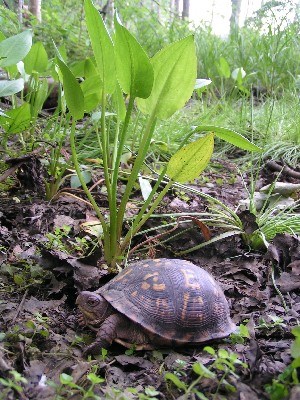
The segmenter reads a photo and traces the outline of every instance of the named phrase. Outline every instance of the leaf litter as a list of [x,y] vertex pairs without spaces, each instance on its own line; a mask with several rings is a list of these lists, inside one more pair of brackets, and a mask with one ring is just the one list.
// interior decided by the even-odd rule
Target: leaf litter
[[[207,367],[213,365],[213,357],[201,347],[190,349],[159,349],[152,351],[136,352],[134,348],[126,350],[117,344],[94,360],[82,358],[83,339],[86,343],[93,341],[93,332],[78,325],[78,312],[75,306],[76,295],[82,290],[95,290],[112,276],[99,263],[101,252],[94,248],[95,238],[93,230],[81,229],[96,218],[86,204],[64,195],[51,203],[43,201],[37,193],[42,193],[40,178],[28,186],[22,184],[23,175],[19,179],[20,186],[9,196],[0,198],[1,211],[0,218],[0,376],[9,379],[12,371],[16,371],[27,379],[22,391],[4,386],[0,399],[56,399],[60,388],[64,398],[75,399],[84,398],[80,388],[90,388],[89,374],[93,371],[106,380],[94,386],[94,394],[104,399],[155,399],[196,399],[194,394],[184,395],[180,388],[163,378],[169,371],[188,386],[197,378],[192,367],[196,362]],[[275,237],[267,252],[250,252],[237,235],[210,245],[190,254],[186,258],[206,269],[219,281],[230,303],[234,323],[246,325],[248,334],[242,341],[233,339],[210,344],[215,350],[224,349],[237,354],[240,360],[247,363],[247,368],[240,367],[229,377],[228,385],[236,388],[235,393],[222,388],[214,399],[268,399],[264,386],[271,383],[291,362],[290,348],[293,337],[289,330],[299,323],[300,301],[300,241],[298,236],[282,234]],[[219,171],[202,174],[207,180],[197,182],[197,186],[205,193],[216,197],[234,208],[239,200],[247,197],[240,178],[232,179],[231,165],[225,164]],[[199,212],[206,209],[206,203],[196,195],[172,192],[158,210],[162,213],[170,209],[175,212]],[[183,240],[182,236],[168,244],[157,247],[154,252],[155,257],[173,257]],[[197,388],[208,397],[218,389],[218,380],[204,376]],[[201,236],[199,229],[194,226],[192,231],[184,233],[189,246],[198,241]],[[39,168],[35,156],[17,162],[27,162],[26,174],[30,176],[30,168]],[[62,389],[62,373],[72,377],[73,384]],[[299,393],[296,385],[290,392],[290,400],[296,400]],[[270,183],[262,177],[264,184]],[[82,240],[76,243],[76,236]]]

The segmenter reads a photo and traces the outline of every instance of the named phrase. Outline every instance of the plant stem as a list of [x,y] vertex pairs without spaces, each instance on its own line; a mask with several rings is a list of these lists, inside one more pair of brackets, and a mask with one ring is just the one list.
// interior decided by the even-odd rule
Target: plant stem
[[[147,208],[153,197],[153,196],[157,189],[156,184],[154,187],[149,197],[151,199],[145,203],[139,212],[139,213],[136,217],[132,226],[128,232],[127,233],[123,241],[122,240],[121,249],[123,250],[127,247],[131,239],[139,230],[142,227],[152,214],[155,209],[161,201],[168,191],[173,184],[174,183],[171,179],[159,194],[146,214],[144,214]],[[154,194],[151,196],[152,192]]]
[[70,139],[70,143],[72,155],[73,164],[80,182],[84,191],[90,202],[101,224],[103,230],[104,250],[104,256],[106,261],[109,262],[110,249],[109,236],[109,232],[107,224],[103,215],[94,198],[90,192],[85,182],[79,166],[76,150],[75,139],[75,135],[76,121],[77,120],[73,119],[71,128]]
[[120,234],[118,229],[117,220],[118,215],[117,210],[117,188],[118,182],[119,168],[127,134],[127,132],[134,103],[134,98],[130,97],[128,106],[118,145],[117,152],[113,157],[112,162],[112,169],[111,192],[111,197],[109,198],[110,218],[110,245],[112,257],[116,258],[120,255],[117,246],[120,241]]
[[119,207],[117,218],[117,237],[120,238],[121,236],[122,227],[127,203],[137,178],[138,174],[145,159],[146,154],[150,144],[151,139],[155,126],[157,119],[153,113],[149,118],[149,119],[145,128],[144,134],[142,138],[139,150],[129,178]]

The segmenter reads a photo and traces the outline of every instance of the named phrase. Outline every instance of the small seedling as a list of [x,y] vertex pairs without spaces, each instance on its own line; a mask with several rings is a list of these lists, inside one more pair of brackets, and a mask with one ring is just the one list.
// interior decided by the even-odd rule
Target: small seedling
[[235,344],[240,343],[238,344],[243,344],[245,341],[245,339],[249,339],[250,338],[250,334],[248,329],[246,325],[240,324],[237,328],[237,330],[230,335],[230,339],[231,343]]
[[85,254],[89,247],[89,242],[85,238],[75,237],[75,241],[71,239],[70,235],[69,235],[71,231],[71,227],[66,225],[61,226],[63,227],[56,227],[53,233],[49,232],[46,235],[48,242],[44,243],[45,248],[57,250],[67,253],[77,252],[80,256],[81,255]]
[[291,387],[295,386],[300,384],[300,380],[299,378],[298,371],[300,367],[300,326],[297,326],[291,331],[295,338],[291,346],[291,355],[293,360],[277,378],[273,379],[272,383],[265,386],[265,388],[270,397],[270,400],[279,400],[283,399],[288,398]]
[[286,328],[286,324],[285,324],[283,319],[280,317],[273,315],[268,315],[268,317],[271,321],[272,322],[268,322],[263,318],[259,318],[258,323],[258,325],[254,328],[257,329],[261,329],[270,330],[276,328]]
[[36,318],[26,322],[26,327],[32,330],[33,332],[31,339],[33,339],[36,334],[38,334],[46,338],[49,337],[49,327],[48,322],[49,318],[43,316],[39,313],[37,313],[33,316]]
[[94,366],[91,372],[87,374],[86,378],[90,383],[89,387],[83,387],[75,383],[73,377],[63,372],[60,376],[60,386],[49,380],[48,384],[56,389],[56,399],[63,399],[67,396],[80,395],[80,399],[92,400],[90,399],[97,400],[101,400],[101,397],[95,394],[94,390],[96,385],[101,384],[106,380],[100,377],[96,374],[97,370],[97,366]]
[[20,384],[27,384],[27,380],[18,372],[14,370],[11,371],[9,371],[9,374],[13,377],[9,378],[5,379],[6,378],[0,378],[0,384],[7,388],[7,390],[2,390],[0,394],[0,400],[4,400],[8,398],[8,392],[10,388],[19,394],[23,393],[23,388]]
[[134,355],[136,351],[136,346],[133,344],[130,348],[125,351],[125,354],[129,356]]
[[178,389],[184,391],[186,396],[188,396],[192,393],[194,393],[202,400],[207,400],[207,397],[201,392],[197,388],[200,382],[204,378],[211,379],[217,383],[217,389],[215,395],[217,395],[221,387],[223,387],[228,391],[234,392],[236,390],[234,386],[228,382],[228,377],[231,375],[238,379],[236,372],[236,366],[240,366],[243,368],[247,368],[247,364],[239,360],[237,354],[229,352],[224,349],[219,349],[217,353],[212,347],[207,346],[203,349],[210,354],[214,359],[213,363],[208,367],[207,367],[200,362],[197,362],[192,365],[192,370],[198,376],[189,386],[182,378],[184,377],[175,373],[169,372],[165,374],[165,379],[172,382]]

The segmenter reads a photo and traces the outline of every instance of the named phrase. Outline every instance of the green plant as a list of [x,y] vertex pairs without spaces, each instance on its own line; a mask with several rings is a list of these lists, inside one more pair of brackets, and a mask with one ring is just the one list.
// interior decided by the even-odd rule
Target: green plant
[[22,124],[28,126],[30,123],[30,117],[28,109],[24,103],[20,108],[16,106],[17,101],[15,95],[19,92],[24,89],[24,79],[22,78],[14,79],[18,74],[17,65],[28,53],[32,45],[32,33],[28,30],[8,38],[6,38],[0,31],[0,67],[6,71],[7,79],[0,81],[0,96],[11,96],[11,99],[14,109],[8,111],[0,116],[0,124],[4,129],[4,136],[2,144],[5,150],[7,150],[7,140],[9,135],[12,134],[21,132],[24,126],[21,128]]
[[[72,122],[70,141],[74,166],[81,184],[102,226],[103,232],[102,242],[104,259],[109,266],[113,268],[123,259],[133,237],[141,228],[175,181],[183,182],[191,180],[198,176],[208,163],[212,153],[215,135],[248,150],[259,151],[260,149],[236,133],[228,129],[212,127],[201,127],[201,131],[209,132],[192,143],[185,145],[191,134],[182,142],[179,150],[161,170],[156,176],[156,181],[142,207],[132,221],[127,233],[123,236],[123,224],[127,205],[145,161],[154,131],[158,119],[167,119],[183,106],[192,94],[196,79],[196,59],[193,38],[189,36],[164,48],[150,60],[138,42],[120,22],[116,15],[115,20],[115,43],[112,42],[102,19],[90,0],[85,0],[86,21],[95,58],[93,83],[93,93],[96,100],[94,107],[99,103],[101,110],[101,118],[96,130],[100,150],[102,154],[103,170],[109,206],[109,219],[104,215],[87,187],[79,164],[75,138],[76,130],[76,121],[82,117],[87,103],[83,90],[57,50],[57,64],[60,70],[67,104]],[[143,123],[142,131],[139,135],[139,144],[132,168],[119,204],[117,203],[118,183],[121,175],[120,166],[128,135],[130,121],[135,119],[133,113],[135,101],[139,110],[147,116]],[[130,97],[126,108],[123,98],[123,92]],[[158,192],[160,186],[164,187]]]
[[86,377],[89,383],[89,387],[83,387],[74,382],[74,380],[72,376],[65,373],[60,374],[60,386],[53,382],[49,382],[47,383],[56,389],[56,399],[58,400],[66,398],[65,396],[80,395],[82,399],[90,399],[99,400],[102,398],[94,392],[95,386],[104,382],[106,380],[96,375],[97,367],[96,365],[89,374],[88,372]]
[[278,317],[274,315],[268,315],[268,317],[271,321],[272,322],[268,322],[263,318],[259,318],[258,323],[258,325],[254,328],[259,329],[265,329],[267,330],[279,327],[284,328],[286,328],[286,324],[282,321],[285,321],[280,317]]
[[20,259],[17,266],[9,264],[2,264],[0,268],[0,273],[10,276],[14,284],[15,285],[6,285],[4,291],[14,291],[17,285],[18,289],[24,290],[36,286],[44,285],[46,280],[51,277],[51,272],[46,273],[44,269],[37,265],[26,260]]
[[298,373],[300,366],[300,326],[297,326],[291,331],[295,338],[291,346],[291,355],[293,360],[277,378],[273,379],[272,383],[265,386],[266,391],[269,395],[271,400],[280,400],[288,398],[291,387],[295,385],[299,385],[300,381]]
[[10,390],[12,390],[17,393],[21,396],[23,391],[23,389],[22,384],[26,384],[28,382],[26,378],[23,377],[20,373],[15,370],[12,370],[8,372],[11,376],[11,378],[0,378],[0,387],[1,385],[5,388],[1,390],[0,396],[0,400],[4,400],[8,398]]
[[167,372],[165,375],[165,379],[172,382],[179,390],[183,390],[185,393],[185,398],[189,398],[190,393],[195,393],[200,400],[208,400],[208,397],[204,393],[199,391],[197,387],[203,378],[211,379],[217,383],[217,388],[214,397],[218,394],[221,387],[223,387],[227,390],[232,392],[236,391],[235,387],[230,383],[228,379],[231,376],[238,378],[236,371],[236,366],[240,366],[243,368],[247,368],[247,364],[239,360],[237,354],[229,352],[224,349],[219,349],[217,353],[212,347],[207,346],[203,349],[215,359],[207,368],[202,362],[197,362],[192,365],[192,370],[198,377],[188,385],[182,379],[187,374]]
[[61,227],[55,227],[54,232],[50,232],[46,234],[48,241],[44,243],[44,246],[51,249],[55,249],[60,251],[69,253],[74,251],[80,254],[85,254],[88,249],[89,245],[88,241],[84,238],[76,237],[72,241],[69,235],[72,227],[65,225]]
[[[251,214],[249,211],[249,214],[252,219],[250,232],[245,230],[242,218],[237,210],[233,210],[222,202],[194,188],[188,187],[184,185],[176,184],[176,186],[188,192],[194,193],[207,200],[208,204],[209,212],[203,213],[188,213],[184,222],[188,221],[188,215],[196,219],[210,227],[220,228],[225,231],[214,237],[191,248],[178,252],[179,255],[186,254],[204,247],[219,240],[235,235],[241,235],[245,243],[253,249],[261,249],[268,246],[270,241],[274,238],[276,234],[281,233],[299,234],[300,230],[300,219],[299,214],[294,211],[298,205],[299,201],[287,206],[280,210],[277,209],[276,203],[269,207],[267,198],[264,207],[258,212],[253,205]],[[170,214],[170,218],[174,218],[174,214]],[[168,213],[163,215],[167,217]],[[183,212],[180,216],[184,216]],[[171,225],[176,225],[176,222]]]
[[32,330],[33,332],[31,338],[32,340],[36,334],[38,334],[42,336],[47,338],[49,335],[49,329],[48,322],[49,318],[43,316],[39,313],[35,313],[34,318],[26,322],[26,327]]
[[250,338],[250,334],[248,329],[246,325],[242,324],[241,323],[238,327],[237,325],[237,330],[230,335],[230,341],[235,344],[238,343],[244,343],[245,341],[245,339],[249,339]]
[[[0,81],[0,96],[10,96],[11,100],[12,108],[7,110],[5,114],[1,113],[0,118],[0,124],[4,131],[4,135],[2,145],[5,151],[9,154],[9,149],[7,145],[8,138],[16,134],[25,151],[29,149],[31,151],[34,144],[35,131],[37,130],[37,119],[50,90],[48,78],[44,77],[40,77],[40,75],[50,73],[48,70],[48,57],[45,48],[41,42],[37,42],[32,45],[32,32],[28,30],[23,32],[5,39],[0,31],[0,66],[6,73],[7,79]],[[18,99],[15,95],[18,94]]]

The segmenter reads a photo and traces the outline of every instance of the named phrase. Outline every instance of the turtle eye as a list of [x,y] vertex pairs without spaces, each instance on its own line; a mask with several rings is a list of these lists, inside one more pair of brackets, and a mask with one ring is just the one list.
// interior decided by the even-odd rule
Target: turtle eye
[[92,296],[87,299],[87,304],[92,307],[94,307],[99,303],[99,299],[95,297],[92,297]]

